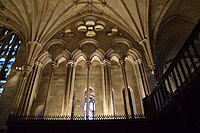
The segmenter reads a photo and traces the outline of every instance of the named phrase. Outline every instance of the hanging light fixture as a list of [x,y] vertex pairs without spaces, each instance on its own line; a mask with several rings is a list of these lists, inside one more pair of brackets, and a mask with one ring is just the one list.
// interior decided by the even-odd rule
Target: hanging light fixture
[[97,34],[96,33],[93,29],[92,25],[91,24],[88,28],[88,32],[87,30],[86,35],[88,37],[93,37]]
[[94,37],[96,34],[96,32],[92,30],[93,31],[87,31],[86,34],[87,37]]
[[87,20],[86,19],[85,23],[82,21],[81,21],[77,23],[76,22],[77,30],[81,32],[86,32],[85,36],[86,35],[88,37],[94,37],[96,34],[96,32],[104,30],[105,26],[106,26],[105,22],[101,21],[99,21],[95,22],[95,19],[91,19],[91,18]]
[[95,21],[93,20],[87,20],[85,23],[86,26],[94,26],[95,25]]
[[86,32],[87,31],[87,27],[85,25],[81,25],[77,27],[77,30],[81,32]]
[[106,26],[105,22],[101,21],[97,21],[97,23],[94,27],[95,32],[96,31],[100,31],[104,30],[105,26]]
[[101,31],[105,28],[103,26],[98,24],[99,25],[95,25],[94,30],[97,31]]

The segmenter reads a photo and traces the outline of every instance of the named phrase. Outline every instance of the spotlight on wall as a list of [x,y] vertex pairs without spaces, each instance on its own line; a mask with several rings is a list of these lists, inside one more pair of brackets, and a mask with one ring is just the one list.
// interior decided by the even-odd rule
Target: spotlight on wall
[[23,69],[20,67],[15,67],[15,69],[21,71]]
[[154,76],[154,70],[153,70],[151,72]]

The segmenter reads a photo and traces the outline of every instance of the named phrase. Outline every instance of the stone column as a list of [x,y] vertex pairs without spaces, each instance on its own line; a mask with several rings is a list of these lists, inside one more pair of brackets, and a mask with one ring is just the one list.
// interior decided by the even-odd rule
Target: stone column
[[75,71],[76,67],[74,63],[74,66],[72,70],[72,78],[71,82],[72,80],[71,85],[71,90],[69,100],[70,98],[69,102],[70,100],[69,105],[69,116],[70,114],[73,118],[74,114],[74,111],[75,97],[74,85],[75,81]]
[[135,68],[135,72],[137,76],[136,80],[137,78],[137,82],[139,86],[140,91],[139,89],[139,91],[141,92],[143,98],[144,97],[148,94],[147,93],[145,89],[145,81],[141,72],[140,67],[141,63],[141,59],[138,59],[134,61],[135,66],[134,64]]
[[43,64],[41,62],[37,61],[36,60],[35,65],[32,76],[30,78],[30,82],[27,84],[29,84],[28,87],[28,94],[27,92],[26,98],[23,109],[22,115],[29,115],[30,113],[31,108],[33,103],[34,98],[36,95],[36,90],[38,85],[39,79],[41,73],[42,67]]
[[90,70],[91,62],[89,61],[86,62],[87,66],[87,78],[86,76],[87,80],[87,84],[85,85],[87,85],[86,96],[87,103],[86,110],[86,118],[88,121],[89,117],[89,90],[90,92],[89,83],[90,83],[89,80],[90,76],[89,78],[90,74]]
[[127,116],[130,115],[134,115],[131,109],[130,100],[128,99],[130,99],[129,95],[129,91],[127,78],[125,68],[125,61],[124,60],[120,60],[121,70],[122,68],[123,81],[124,85],[125,99],[124,97],[125,101],[125,113]]
[[26,63],[24,64],[27,64],[23,66],[22,69],[23,74],[20,81],[18,89],[13,106],[11,113],[11,115],[21,115],[22,110],[23,106],[23,105],[27,91],[26,87],[29,75],[32,70],[32,68],[34,64],[34,62],[37,57],[39,53],[42,48],[41,44],[37,42],[29,42],[26,44],[27,48],[27,53],[28,53],[26,57]]
[[47,112],[47,108],[49,100],[50,93],[51,89],[51,85],[55,70],[56,67],[58,66],[56,62],[52,62],[51,75],[50,73],[49,85],[47,89],[46,98],[44,105],[44,111],[43,115],[48,115]]
[[114,111],[113,113],[113,106],[112,95],[111,76],[111,70],[110,66],[111,64],[109,60],[106,59],[102,61],[101,64],[103,72],[103,78],[104,94],[104,113],[107,115],[113,115]]
[[22,68],[22,72],[24,74],[22,75],[20,83],[18,89],[15,99],[11,113],[11,115],[19,115],[17,116],[21,115],[22,107],[22,106],[23,105],[19,104],[24,102],[24,98],[26,93],[23,92],[25,92],[25,88],[29,75],[32,70],[32,67],[28,65],[27,66],[23,66]]
[[139,61],[139,65],[138,63],[139,69],[143,83],[145,95],[146,96],[150,94],[149,89],[149,87],[146,75],[143,65],[140,59],[137,61]]
[[70,60],[69,60],[66,66],[67,68],[67,76],[66,80],[67,84],[65,91],[64,100],[64,110],[63,115],[71,115],[72,108],[73,92],[74,91],[73,88],[74,73],[73,75],[74,71],[74,61]]

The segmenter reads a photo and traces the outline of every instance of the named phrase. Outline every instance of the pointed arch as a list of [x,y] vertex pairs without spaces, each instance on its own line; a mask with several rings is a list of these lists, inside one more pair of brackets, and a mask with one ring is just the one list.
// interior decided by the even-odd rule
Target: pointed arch
[[50,53],[48,51],[44,51],[38,56],[39,57],[35,60],[42,63],[43,64],[43,68],[50,62],[52,61],[52,57]]
[[140,51],[139,53],[136,49],[132,48],[128,50],[127,55],[130,56],[135,60],[142,58],[141,53],[140,55]]
[[87,61],[88,59],[86,55],[80,50],[76,49],[76,50],[72,52],[72,59],[75,63],[75,65],[79,63],[82,59],[83,60]]
[[91,62],[95,61],[95,60],[99,62],[101,62],[100,58],[97,56],[93,56],[93,59],[92,57]]
[[102,50],[97,50],[91,55],[89,60],[91,60],[92,62],[93,58],[99,57],[97,58],[101,61],[103,61],[105,58],[105,53],[104,55],[103,50],[101,51]]
[[[88,102],[87,99],[87,89],[85,89],[84,94],[84,118],[86,119],[93,120],[95,116],[95,92],[93,88],[91,87],[89,87],[89,93]],[[88,107],[88,112],[87,110]]]
[[115,53],[113,49],[111,50],[109,50],[108,54],[107,52],[107,57],[109,60],[116,59],[119,61],[120,59],[121,61],[121,56],[117,53]]
[[70,60],[71,54],[68,50],[66,50],[64,51],[55,58],[55,61],[59,64],[65,60],[65,61]]
[[155,52],[156,51],[156,41],[158,32],[162,21],[167,12],[171,6],[174,1],[172,0],[168,0],[165,6],[159,15],[158,20],[157,18],[155,26],[153,30],[153,35],[152,44],[154,44],[155,44],[155,45],[153,45],[153,52]]
[[120,62],[120,58],[115,55],[114,55],[110,58],[111,62],[113,60],[117,62],[118,64]]

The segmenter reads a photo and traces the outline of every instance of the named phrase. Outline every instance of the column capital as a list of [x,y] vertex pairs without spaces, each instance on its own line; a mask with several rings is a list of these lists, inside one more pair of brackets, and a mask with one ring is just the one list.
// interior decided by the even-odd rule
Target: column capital
[[138,43],[141,45],[145,45],[144,44],[147,40],[145,37],[144,39],[139,41]]
[[108,59],[104,59],[104,60],[100,62],[100,65],[104,67],[105,66],[110,66],[111,64],[111,63]]
[[125,65],[125,61],[126,60],[122,59],[119,61],[120,65]]
[[92,61],[86,61],[87,68],[88,67],[90,67],[92,63],[90,62]]
[[139,59],[134,60],[135,65],[139,65],[143,62],[142,61],[139,57]]
[[51,66],[52,64],[52,68],[56,68],[58,66],[57,62],[53,61],[52,60]]
[[22,66],[22,72],[26,75],[24,76],[28,76],[32,70],[32,67],[29,65],[24,65],[26,66]]
[[153,63],[149,66],[152,71],[156,70],[155,69],[156,64]]
[[75,62],[72,60],[68,60],[66,66],[69,67],[67,66],[71,67],[75,67]]
[[152,74],[154,75],[155,69],[156,64],[151,64],[149,68],[150,68]]
[[35,61],[35,65],[39,67],[42,67],[43,65],[44,64],[38,61]]
[[26,59],[26,63],[30,65],[31,66],[33,66],[37,57],[40,52],[42,48],[42,47],[41,43],[40,43],[36,41],[30,41],[26,44],[27,46],[28,54]]

